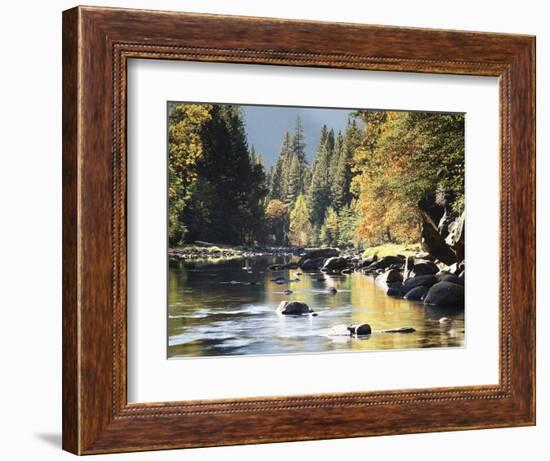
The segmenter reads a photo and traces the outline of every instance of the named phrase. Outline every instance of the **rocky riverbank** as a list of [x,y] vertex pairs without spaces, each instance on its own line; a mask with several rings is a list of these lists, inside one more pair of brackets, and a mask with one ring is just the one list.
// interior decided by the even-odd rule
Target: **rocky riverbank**
[[208,260],[246,258],[266,256],[296,256],[303,252],[302,248],[282,247],[250,247],[238,246],[234,247],[215,245],[204,246],[198,245],[186,245],[188,246],[177,247],[168,249],[168,257],[171,262],[199,260]]
[[377,284],[382,287],[388,296],[398,297],[413,301],[422,302],[426,305],[448,308],[464,308],[464,279],[465,273],[464,250],[464,230],[465,220],[463,215],[436,227],[426,217],[423,224],[422,237],[422,247],[424,251],[412,256],[390,255],[379,258],[375,255],[365,258],[356,254],[346,254],[335,248],[310,249],[302,252],[298,261],[285,264],[272,265],[268,269],[274,271],[298,268],[305,272],[319,272],[336,275],[358,272],[374,277]]

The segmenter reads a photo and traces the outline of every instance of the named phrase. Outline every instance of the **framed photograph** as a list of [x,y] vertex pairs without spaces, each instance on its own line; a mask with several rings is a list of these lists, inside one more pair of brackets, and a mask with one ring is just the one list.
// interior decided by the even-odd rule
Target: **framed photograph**
[[530,36],[88,7],[76,7],[63,13],[63,449],[78,454],[86,454],[533,425],[535,421],[535,38]]

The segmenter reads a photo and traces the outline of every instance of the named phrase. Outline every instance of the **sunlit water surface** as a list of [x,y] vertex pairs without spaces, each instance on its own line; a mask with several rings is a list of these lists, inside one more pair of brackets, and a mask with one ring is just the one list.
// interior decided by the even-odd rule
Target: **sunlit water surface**
[[[265,269],[269,264],[286,262],[289,258],[277,257],[259,257],[217,262],[171,263],[169,269],[168,294],[168,358],[211,356],[274,354],[450,347],[462,347],[464,343],[464,312],[427,308],[423,304],[389,297],[376,285],[371,277],[358,273],[339,276],[325,276],[326,281],[317,281],[321,274],[309,274],[295,275],[302,270],[289,270],[274,272]],[[280,301],[304,301],[319,315],[291,317],[275,314]],[[368,323],[373,328],[373,334],[364,338],[328,335],[334,325]],[[412,326],[417,332],[406,334],[384,333],[380,330]],[[276,276],[300,280],[281,285],[271,282]],[[442,316],[454,319],[450,326],[442,326],[439,321]],[[328,287],[335,287],[338,291],[335,295],[327,293]],[[232,282],[256,282],[256,285],[237,284]],[[289,295],[283,294],[286,289],[294,291]]]

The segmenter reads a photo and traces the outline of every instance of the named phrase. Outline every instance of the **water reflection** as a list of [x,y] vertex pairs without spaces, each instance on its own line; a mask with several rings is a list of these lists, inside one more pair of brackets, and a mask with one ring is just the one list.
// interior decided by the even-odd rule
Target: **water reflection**
[[[321,274],[304,274],[301,270],[269,271],[265,269],[269,264],[287,262],[283,257],[262,257],[216,262],[175,263],[170,265],[168,285],[168,357],[302,353],[355,350],[374,350],[464,346],[464,312],[425,308],[422,304],[388,297],[376,286],[371,278],[358,273],[339,276],[325,276],[325,281],[319,281]],[[337,324],[370,323],[374,334],[363,339],[328,335],[330,329]],[[275,310],[278,304],[285,299],[306,302],[319,316],[288,317],[276,315]],[[416,332],[408,334],[381,333],[381,330],[403,327],[415,327]],[[439,319],[444,316],[453,319],[452,325],[441,325]],[[271,280],[277,277],[294,280],[284,284],[277,284]],[[339,291],[334,295],[327,292],[327,287],[334,287]],[[292,294],[285,294],[284,290],[291,290]]]

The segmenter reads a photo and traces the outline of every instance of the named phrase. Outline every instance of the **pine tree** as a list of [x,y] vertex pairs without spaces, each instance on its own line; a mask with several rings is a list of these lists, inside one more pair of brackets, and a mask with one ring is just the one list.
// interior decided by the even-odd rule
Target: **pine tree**
[[361,132],[358,127],[355,119],[348,119],[348,121],[342,142],[334,177],[332,188],[333,207],[337,210],[341,209],[346,205],[350,203],[353,197],[351,190],[351,185],[353,176],[352,169],[352,163],[355,150],[361,143]]
[[331,202],[330,177],[330,167],[331,159],[334,147],[334,134],[331,129],[330,133],[324,125],[321,130],[320,140],[312,170],[311,184],[308,193],[308,203],[311,215],[311,220],[314,225],[321,226],[324,220],[326,211]]
[[304,195],[300,194],[297,198],[291,213],[290,215],[289,234],[289,242],[295,246],[305,246],[308,244],[310,237],[312,228],[309,216],[309,212]]
[[274,168],[270,183],[270,188],[269,199],[272,200],[276,199],[279,200],[284,198],[285,190],[285,180],[287,159],[291,150],[291,138],[290,133],[286,132],[285,133],[277,161]]
[[265,186],[265,174],[262,165],[255,163],[248,148],[242,112],[239,106],[227,105],[208,105],[210,118],[202,127],[200,139],[203,154],[197,162],[196,169],[197,178],[191,192],[191,199],[180,215],[180,221],[186,224],[188,231],[185,237],[187,241],[202,240],[233,244],[252,243],[260,239],[262,234],[264,211],[263,205],[267,190]]
[[321,228],[320,235],[320,239],[323,244],[330,246],[336,246],[338,243],[339,237],[338,220],[338,216],[335,210],[331,207],[328,207],[324,222]]
[[285,198],[284,202],[291,208],[300,193],[302,193],[302,180],[303,168],[297,155],[293,151],[288,158],[288,168],[286,172],[285,191]]
[[256,152],[254,145],[252,145],[249,152],[250,160],[251,164],[254,165],[257,163],[258,163]]
[[299,115],[297,115],[296,120],[295,127],[292,139],[292,150],[298,157],[298,159],[301,164],[306,164],[306,146],[303,126]]
[[357,234],[357,227],[359,220],[360,212],[357,200],[353,200],[348,204],[344,205],[338,213],[338,247],[344,247],[353,246],[358,243]]

